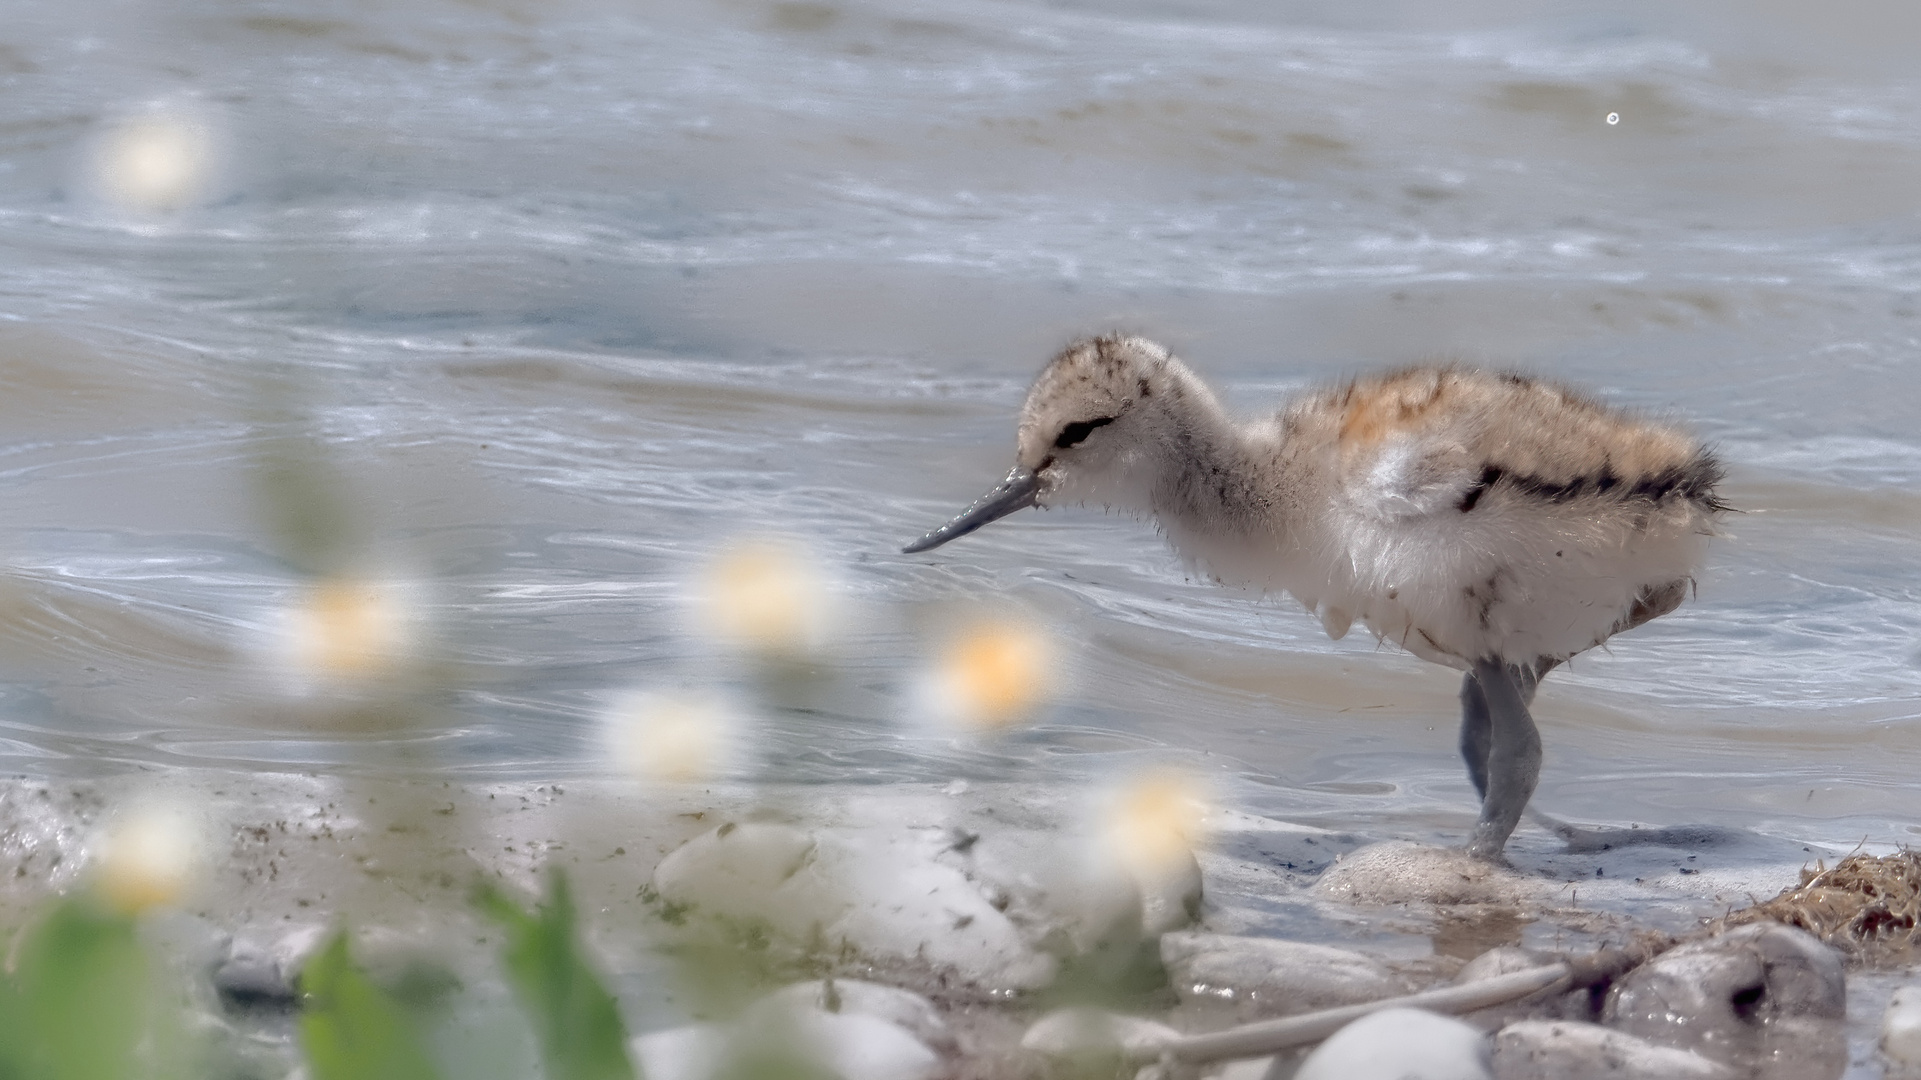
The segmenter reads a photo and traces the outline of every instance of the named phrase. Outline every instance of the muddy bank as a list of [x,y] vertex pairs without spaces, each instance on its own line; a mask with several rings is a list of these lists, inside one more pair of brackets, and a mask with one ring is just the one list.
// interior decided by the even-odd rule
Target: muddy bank
[[[1444,852],[1216,808],[1197,858],[1201,896],[1187,897],[1180,873],[1152,881],[1102,867],[1082,797],[1013,785],[652,789],[601,781],[542,784],[203,771],[157,771],[110,781],[9,779],[0,796],[0,914],[18,926],[51,894],[85,886],[100,833],[118,816],[157,802],[185,809],[205,843],[195,882],[179,909],[153,917],[149,933],[189,981],[246,1075],[283,1076],[293,1067],[290,976],[329,927],[352,926],[369,969],[399,984],[441,985],[437,1041],[470,1076],[520,1075],[533,1065],[528,1041],[493,968],[494,932],[469,906],[475,882],[492,881],[531,898],[549,867],[570,875],[590,944],[618,993],[630,1030],[644,1037],[729,1019],[778,986],[822,977],[894,986],[925,997],[950,1035],[932,1039],[940,1075],[1008,1076],[1041,1071],[1044,1061],[1019,1046],[1031,1023],[1049,1009],[1076,1004],[1152,1020],[1184,1034],[1443,986],[1495,965],[1576,955],[1661,935],[1700,935],[1717,918],[1800,881],[1804,866],[1841,855],[1752,833],[1704,830],[1587,854],[1552,853],[1548,840],[1516,845],[1513,871],[1491,871]],[[1829,1001],[1840,1043],[1814,1056],[1818,1073],[1875,1076],[1875,1040],[1887,995],[1915,972],[1898,961],[1848,967],[1846,1002]],[[1468,1016],[1513,1043],[1523,1019],[1579,1021],[1567,1004],[1538,1000]],[[1777,1052],[1773,1076],[1798,1059]]]

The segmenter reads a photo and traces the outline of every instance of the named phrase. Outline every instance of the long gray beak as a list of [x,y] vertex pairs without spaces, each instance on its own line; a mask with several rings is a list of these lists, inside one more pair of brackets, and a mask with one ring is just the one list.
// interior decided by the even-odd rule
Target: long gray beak
[[954,519],[903,548],[903,553],[912,554],[932,549],[965,535],[1014,512],[1035,505],[1041,482],[1034,471],[1016,466],[1000,484],[977,500]]

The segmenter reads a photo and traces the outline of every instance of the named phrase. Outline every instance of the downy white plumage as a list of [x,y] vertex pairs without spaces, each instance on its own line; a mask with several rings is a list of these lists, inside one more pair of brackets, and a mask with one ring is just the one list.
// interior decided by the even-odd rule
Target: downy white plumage
[[1544,381],[1455,367],[1424,367],[1367,377],[1298,398],[1268,418],[1236,423],[1197,376],[1160,346],[1141,338],[1110,336],[1078,341],[1049,362],[1028,394],[1018,425],[1016,467],[1001,484],[952,521],[904,549],[927,551],[1026,506],[1099,505],[1152,516],[1182,556],[1221,582],[1294,595],[1338,639],[1356,622],[1425,659],[1464,670],[1461,749],[1484,806],[1469,851],[1497,860],[1536,786],[1540,739],[1527,708],[1540,677],[1568,657],[1675,608],[1687,594],[1722,505],[1714,492],[1724,469],[1695,439],[1673,426],[1616,410]]

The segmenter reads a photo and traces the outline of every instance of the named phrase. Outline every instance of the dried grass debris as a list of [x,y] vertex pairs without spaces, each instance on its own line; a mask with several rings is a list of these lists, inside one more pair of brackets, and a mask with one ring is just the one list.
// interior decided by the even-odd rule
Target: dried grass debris
[[1830,868],[1823,862],[1801,872],[1801,882],[1774,898],[1732,913],[1722,920],[1725,927],[1765,920],[1773,920],[1804,929],[1858,961],[1879,962],[1905,959],[1921,947],[1921,851],[1905,848],[1888,855],[1850,854]]

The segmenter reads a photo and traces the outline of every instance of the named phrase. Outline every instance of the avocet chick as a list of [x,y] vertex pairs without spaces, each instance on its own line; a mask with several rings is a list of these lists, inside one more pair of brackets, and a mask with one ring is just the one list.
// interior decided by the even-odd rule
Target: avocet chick
[[1340,639],[1355,621],[1426,660],[1463,670],[1461,749],[1483,808],[1468,851],[1498,861],[1538,782],[1542,744],[1528,708],[1541,677],[1568,657],[1674,609],[1686,595],[1723,504],[1714,494],[1724,468],[1698,441],[1672,425],[1624,413],[1544,381],[1455,367],[1417,367],[1307,394],[1265,419],[1236,423],[1194,373],[1157,344],[1135,337],[1108,336],[1077,342],[1051,361],[1030,389],[1017,426],[1017,464],[1003,482],[954,519],[903,550],[927,551],[1025,507],[1088,503],[1152,516],[1185,559],[1223,583],[1289,593],[1318,616],[1330,637]]

